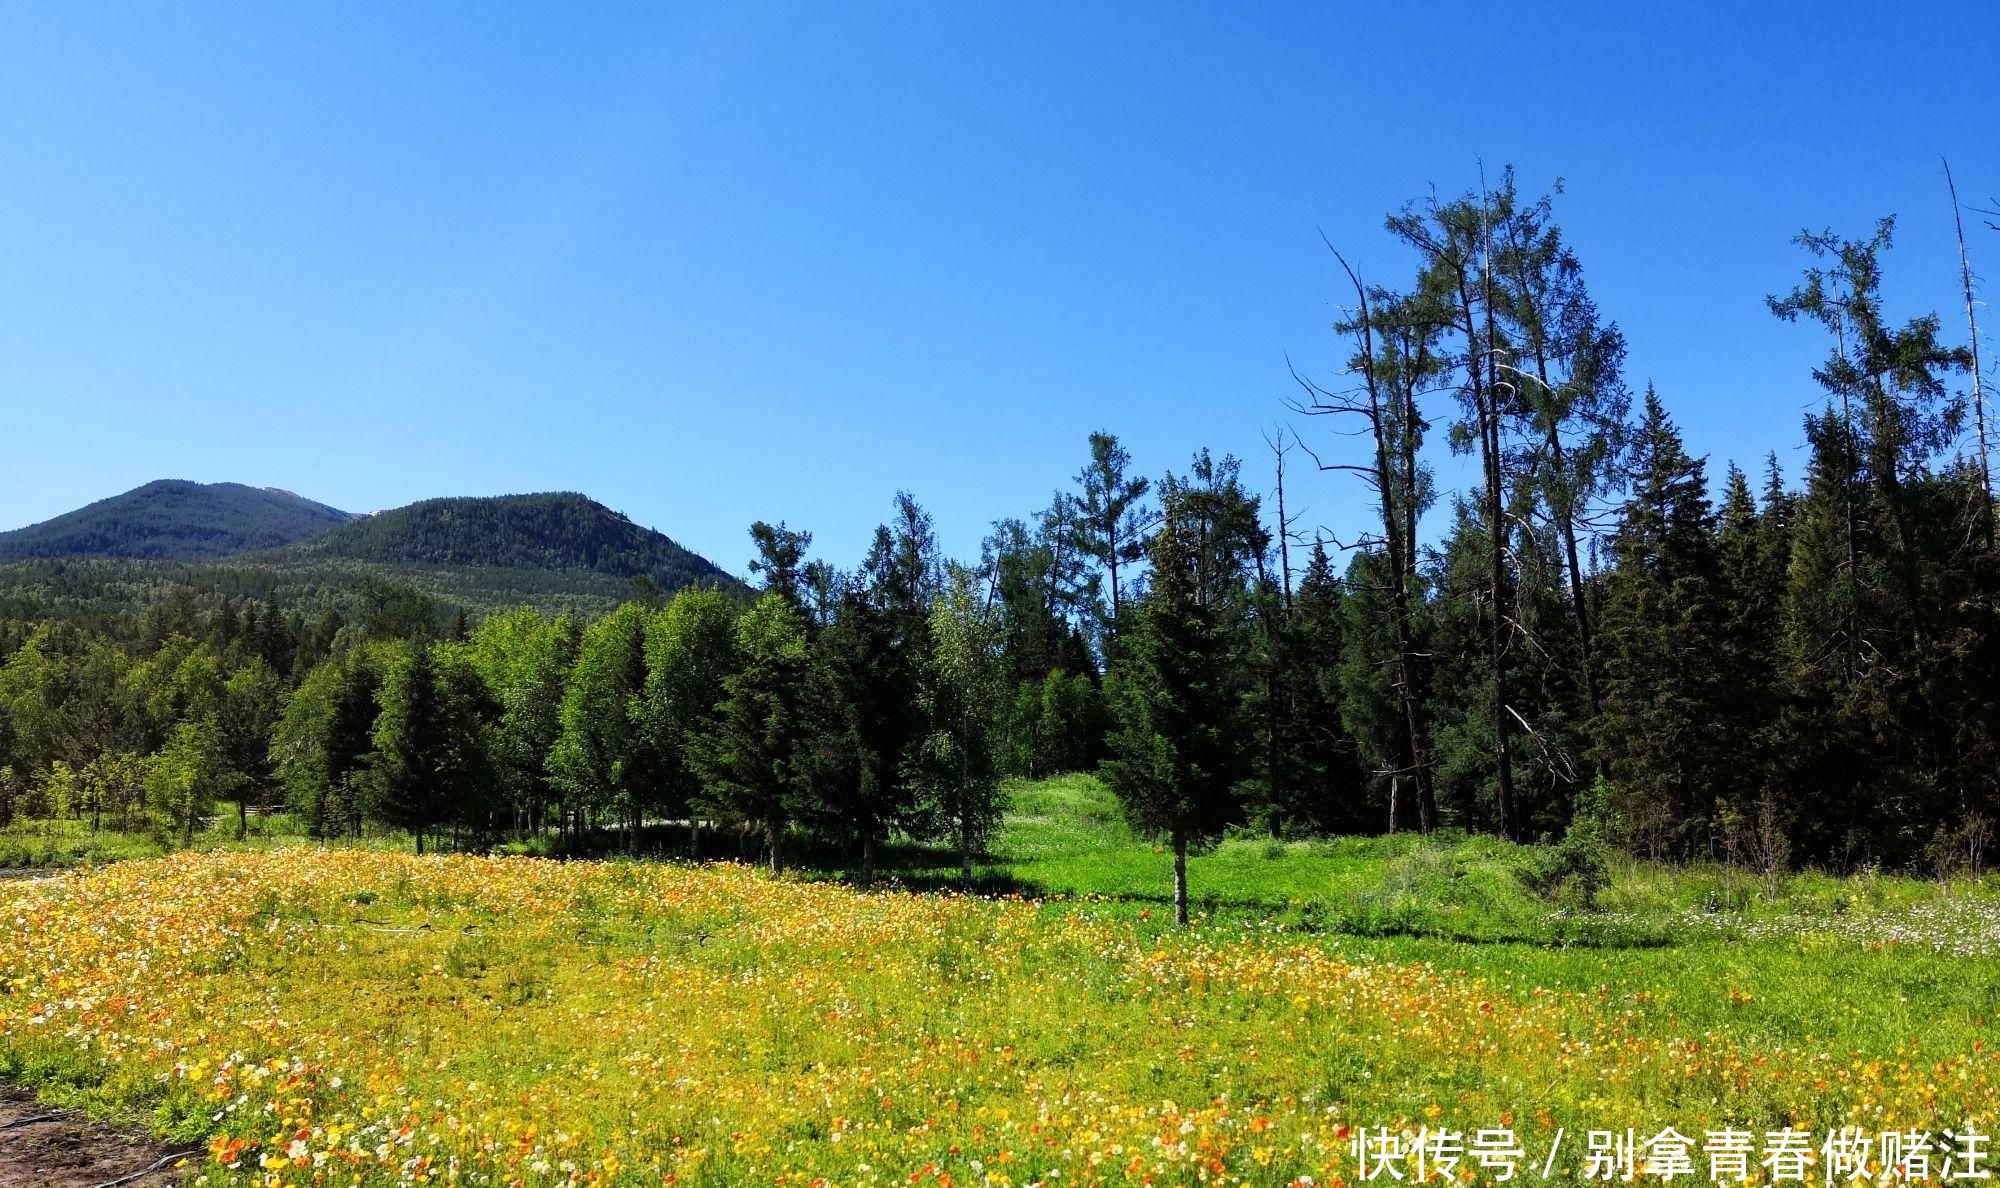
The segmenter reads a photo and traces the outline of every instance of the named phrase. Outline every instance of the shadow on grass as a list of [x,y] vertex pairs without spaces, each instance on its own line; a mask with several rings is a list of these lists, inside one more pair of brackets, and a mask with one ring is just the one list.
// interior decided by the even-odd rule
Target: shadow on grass
[[[1218,923],[1277,925],[1295,934],[1561,949],[1663,949],[1679,945],[1671,930],[1624,918],[1589,915],[1527,917],[1489,905],[1462,911],[1390,894],[1378,883],[1368,894],[1322,893],[1301,897],[1197,890],[1189,902],[1196,914]],[[964,883],[959,855],[951,847],[906,841],[877,844],[873,890],[884,892],[957,893],[1042,900],[1168,917],[1173,899],[1165,888],[1056,889],[1018,871],[1005,854],[976,855],[971,884]],[[622,829],[599,829],[560,838],[550,834],[501,847],[507,851],[561,859],[760,863],[765,857],[762,835],[754,831],[695,829],[687,822],[653,822],[633,835]],[[816,881],[859,883],[859,848],[795,833],[786,838],[785,863],[791,876]]]
[[[568,860],[613,860],[762,863],[767,855],[761,836],[753,831],[705,828],[698,831],[684,821],[645,824],[635,836],[622,829],[596,829],[559,838],[552,833],[499,847],[504,852]],[[878,844],[875,877],[882,889],[922,892],[953,892],[965,890],[958,853],[947,848],[907,842]],[[859,860],[856,851],[796,833],[786,839],[784,857],[787,872],[806,879],[858,882]],[[986,895],[1016,895],[1026,898],[1044,897],[1044,889],[1018,877],[988,854],[975,855],[971,893]]]

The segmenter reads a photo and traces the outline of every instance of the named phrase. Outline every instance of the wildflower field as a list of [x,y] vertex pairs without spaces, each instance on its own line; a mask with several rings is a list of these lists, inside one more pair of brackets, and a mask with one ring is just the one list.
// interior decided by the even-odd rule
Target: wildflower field
[[202,1151],[185,1176],[205,1184],[1344,1184],[1358,1128],[1512,1127],[1531,1151],[1546,1147],[1556,1128],[1938,1127],[1995,1123],[1998,1066],[1986,1040],[2000,969],[1912,930],[1911,918],[1952,933],[1993,931],[1977,903],[1947,917],[1904,914],[1879,929],[1854,923],[1726,936],[1714,930],[1649,948],[1461,942],[1303,932],[1276,920],[1212,920],[1183,933],[1139,905],[865,892],[738,867],[564,862],[299,847],[257,852],[224,849],[0,886],[0,1077],[35,1088],[47,1101],[148,1114],[165,1136]]

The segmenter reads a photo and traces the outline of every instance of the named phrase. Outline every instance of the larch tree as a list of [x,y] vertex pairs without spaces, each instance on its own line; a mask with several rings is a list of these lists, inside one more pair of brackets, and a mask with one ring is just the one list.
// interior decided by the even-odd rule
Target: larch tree
[[1346,370],[1357,379],[1351,390],[1335,390],[1293,373],[1305,396],[1292,406],[1303,414],[1361,421],[1369,450],[1362,462],[1316,460],[1320,469],[1355,474],[1370,492],[1373,516],[1379,527],[1353,544],[1365,552],[1380,552],[1382,563],[1353,570],[1353,574],[1381,587],[1380,594],[1358,605],[1379,610],[1383,635],[1394,643],[1383,663],[1395,692],[1401,725],[1400,747],[1377,749],[1378,769],[1391,782],[1391,804],[1405,779],[1415,791],[1418,829],[1428,833],[1436,819],[1426,707],[1421,692],[1421,652],[1416,643],[1415,615],[1418,598],[1417,521],[1433,499],[1430,471],[1418,458],[1428,424],[1419,406],[1423,394],[1441,382],[1449,361],[1438,346],[1445,325],[1434,306],[1366,285],[1338,251],[1334,253],[1354,290],[1356,305],[1335,328],[1350,337],[1354,349]]
[[1143,557],[1145,535],[1156,517],[1145,501],[1151,483],[1145,476],[1130,474],[1131,457],[1115,436],[1102,430],[1089,435],[1090,459],[1076,479],[1080,490],[1075,502],[1076,523],[1082,551],[1102,569],[1108,581],[1109,609],[1105,625],[1107,636],[1115,635],[1123,603],[1124,584],[1120,577]]

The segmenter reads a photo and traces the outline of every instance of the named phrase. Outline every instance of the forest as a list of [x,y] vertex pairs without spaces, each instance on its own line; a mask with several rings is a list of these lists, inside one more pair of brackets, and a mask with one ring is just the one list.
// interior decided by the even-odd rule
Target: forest
[[[2000,573],[1970,264],[1963,265],[1965,323],[1883,307],[1894,219],[1860,234],[1801,233],[1799,274],[1777,280],[1769,313],[1824,342],[1802,470],[1715,468],[1686,449],[1666,393],[1627,373],[1627,345],[1556,221],[1556,195],[1523,196],[1508,173],[1492,188],[1412,202],[1385,220],[1413,267],[1393,286],[1346,271],[1338,375],[1299,374],[1270,458],[1258,462],[1195,452],[1184,469],[1142,476],[1113,432],[1091,434],[1075,477],[1038,512],[994,523],[978,558],[942,557],[930,516],[905,492],[852,569],[813,557],[809,531],[753,524],[755,591],[716,579],[669,593],[645,578],[610,612],[463,609],[406,584],[370,579],[339,606],[205,588],[136,602],[118,618],[68,616],[14,592],[0,628],[0,820],[59,818],[186,842],[227,802],[240,822],[277,808],[316,839],[406,830],[416,847],[482,849],[512,838],[639,848],[648,822],[682,825],[690,851],[782,864],[802,840],[851,852],[865,884],[885,842],[924,838],[959,854],[965,874],[1001,818],[1003,778],[1096,770],[1174,868],[1232,829],[1297,835],[1455,830],[1546,843],[1585,880],[1599,850],[1754,867],[1980,872],[2000,803]],[[1369,529],[1349,540],[1302,533],[1287,497],[1304,474],[1366,505]]]

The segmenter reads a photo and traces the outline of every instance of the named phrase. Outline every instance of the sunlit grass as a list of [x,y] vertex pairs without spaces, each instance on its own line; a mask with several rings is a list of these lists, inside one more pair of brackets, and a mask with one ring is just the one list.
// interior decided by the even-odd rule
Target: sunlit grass
[[[491,859],[305,848],[186,854],[0,888],[0,1072],[58,1102],[148,1110],[175,1139],[209,1144],[208,1182],[716,1183],[1093,1183],[1292,1182],[1351,1173],[1342,1129],[1362,1125],[1516,1125],[1526,1138],[1559,1126],[1929,1124],[1995,1116],[1996,1066],[1982,1047],[2000,997],[1997,963],[1943,957],[1920,939],[1872,939],[1829,931],[1741,940],[1695,939],[1646,950],[1305,934],[1286,924],[1214,920],[1179,934],[1142,905],[916,895],[765,876],[748,867]],[[1316,855],[1332,869],[1373,861],[1362,848]]]
[[[0,886],[0,1077],[94,1112],[146,1112],[167,1137],[204,1146],[207,1183],[799,1184],[1303,1183],[1353,1175],[1345,1141],[1355,1126],[1515,1126],[1530,1143],[1563,1128],[1930,1126],[1997,1122],[1990,1023],[2000,1011],[2000,899],[1985,887],[1888,876],[1777,875],[1620,862],[1594,911],[1535,890],[1536,849],[1465,835],[1285,841],[1236,836],[1192,860],[1198,926],[1184,934],[1166,925],[1167,855],[1127,830],[1101,783],[1081,777],[1016,785],[1011,819],[978,872],[983,885],[1031,892],[992,898],[851,888],[832,864],[774,881],[749,866],[448,857],[289,842],[275,817],[242,846],[226,813],[192,852]],[[950,855],[908,848],[893,855],[904,886],[950,885],[958,877]]]

